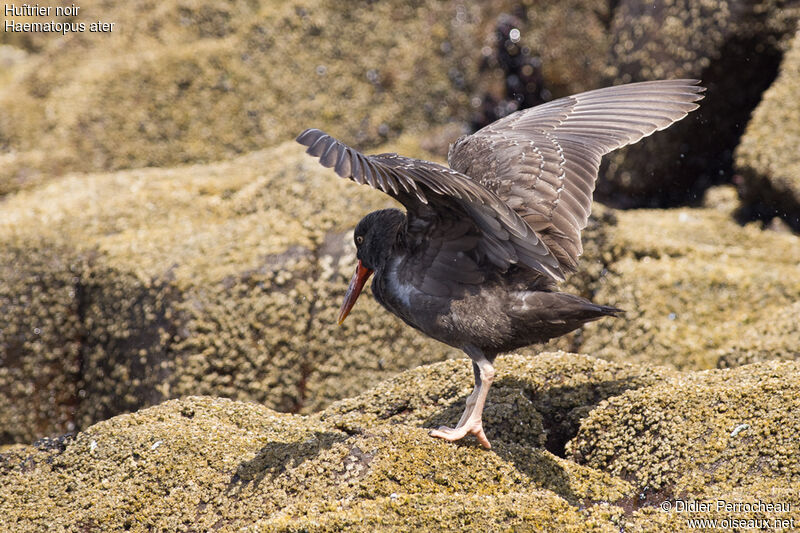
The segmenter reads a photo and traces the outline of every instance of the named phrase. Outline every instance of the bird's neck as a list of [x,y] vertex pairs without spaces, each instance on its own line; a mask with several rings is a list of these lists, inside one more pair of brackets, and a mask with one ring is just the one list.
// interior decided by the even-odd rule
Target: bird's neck
[[379,232],[374,238],[374,244],[373,255],[376,273],[382,273],[389,267],[392,259],[396,257],[398,252],[403,253],[406,248],[406,215],[397,209],[385,210],[382,223],[379,226]]

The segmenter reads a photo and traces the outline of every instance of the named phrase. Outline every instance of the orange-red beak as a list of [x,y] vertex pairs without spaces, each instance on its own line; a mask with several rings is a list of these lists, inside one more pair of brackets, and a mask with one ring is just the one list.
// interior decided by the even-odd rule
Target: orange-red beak
[[372,270],[365,268],[359,260],[356,270],[352,278],[339,313],[338,324],[341,325],[353,307],[365,284],[369,277],[373,272]]

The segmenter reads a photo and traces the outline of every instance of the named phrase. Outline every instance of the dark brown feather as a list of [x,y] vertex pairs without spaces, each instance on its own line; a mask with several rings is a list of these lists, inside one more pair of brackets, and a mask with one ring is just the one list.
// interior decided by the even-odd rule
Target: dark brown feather
[[[444,242],[460,238],[470,245],[469,249],[457,246],[461,258],[474,257],[469,260],[483,268],[490,267],[503,272],[514,264],[520,264],[548,275],[555,279],[563,279],[563,274],[556,258],[523,218],[494,193],[478,182],[452,169],[434,163],[391,154],[364,155],[319,130],[309,129],[298,136],[297,141],[309,147],[307,153],[319,157],[323,166],[332,167],[341,177],[369,185],[394,197],[406,207],[409,221],[406,239],[415,243],[421,255],[432,252],[423,250],[437,240]],[[445,253],[440,259],[420,259],[433,267],[428,277],[441,270],[443,281],[454,281],[452,258]],[[470,235],[463,231],[459,234],[448,233],[447,217],[457,220],[469,221]],[[463,283],[481,283],[483,275],[465,274]],[[435,287],[435,282],[426,280],[426,287]]]
[[[308,147],[307,152],[319,158],[321,165],[333,168],[339,176],[376,188],[396,198],[408,209],[407,239],[418,251],[420,261],[434,268],[428,277],[438,272],[452,281],[454,274],[453,259],[437,241],[458,240],[454,248],[469,268],[489,268],[501,273],[518,264],[545,274],[556,280],[562,280],[565,272],[574,270],[582,250],[580,231],[587,225],[601,156],[666,127],[696,108],[703,90],[696,80],[668,80],[624,85],[582,93],[509,115],[469,136],[462,137],[451,148],[448,159],[451,168],[394,154],[364,155],[319,130],[309,129],[298,136],[297,141]],[[470,232],[450,233],[445,217],[470,221]],[[437,292],[445,291],[430,279],[416,281]],[[483,277],[467,273],[460,281],[470,283]],[[434,252],[445,254],[437,260]]]
[[462,137],[451,148],[448,160],[451,167],[473,178],[495,193],[518,213],[545,242],[565,272],[574,270],[582,250],[580,232],[586,226],[591,208],[592,196],[602,155],[638,140],[675,122],[697,107],[703,90],[696,80],[666,80],[630,84],[591,91],[564,98],[507,116],[469,136]]

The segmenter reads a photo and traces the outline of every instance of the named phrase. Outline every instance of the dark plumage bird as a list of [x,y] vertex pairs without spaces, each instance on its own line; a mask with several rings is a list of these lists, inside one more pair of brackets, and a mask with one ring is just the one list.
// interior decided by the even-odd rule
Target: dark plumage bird
[[497,355],[566,334],[585,323],[621,312],[615,307],[594,304],[578,296],[556,291],[556,283],[575,270],[582,250],[580,231],[586,226],[602,155],[667,127],[697,108],[703,89],[697,80],[665,80],[617,86],[586,92],[513,113],[468,136],[461,137],[449,148],[448,167],[395,154],[364,155],[316,129],[308,129],[296,138],[314,156],[341,176],[378,189],[396,198],[407,210],[388,209],[372,212],[360,221],[354,232],[358,264],[340,311],[339,324],[346,318],[371,273],[375,275],[372,287],[375,299],[409,325],[435,339],[464,351],[472,360],[476,385],[455,428],[441,427],[430,434],[452,441],[473,433],[484,447],[490,447],[482,426],[482,412],[495,372],[492,364]]

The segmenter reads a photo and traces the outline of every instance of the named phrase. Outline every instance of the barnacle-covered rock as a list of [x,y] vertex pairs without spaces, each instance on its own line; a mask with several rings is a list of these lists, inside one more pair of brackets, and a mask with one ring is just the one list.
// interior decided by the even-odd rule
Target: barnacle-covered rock
[[743,180],[741,186],[742,200],[748,213],[767,220],[778,217],[784,220],[796,231],[800,231],[800,103],[797,97],[800,92],[800,31],[793,38],[791,48],[782,61],[779,76],[765,93],[763,99],[753,114],[736,152],[736,163]]

